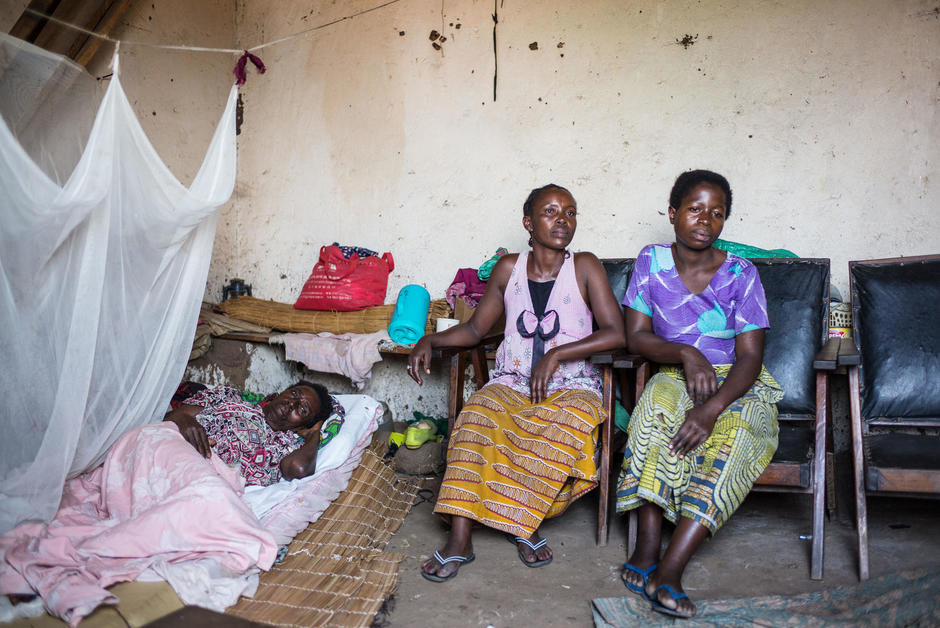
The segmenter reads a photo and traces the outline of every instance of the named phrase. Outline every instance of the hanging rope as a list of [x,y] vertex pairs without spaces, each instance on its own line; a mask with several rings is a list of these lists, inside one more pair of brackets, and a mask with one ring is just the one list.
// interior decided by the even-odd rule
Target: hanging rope
[[[270,46],[303,36],[313,32],[385,7],[396,3],[401,0],[389,0],[381,4],[331,21],[287,36],[246,49],[222,48],[162,44],[120,39],[101,34],[78,25],[60,19],[28,7],[23,11],[29,14],[114,44],[123,43],[124,45],[141,46],[171,50],[238,54],[255,52]],[[259,68],[259,73],[263,73],[263,63]],[[258,58],[258,62],[252,61],[257,66],[260,61]]]

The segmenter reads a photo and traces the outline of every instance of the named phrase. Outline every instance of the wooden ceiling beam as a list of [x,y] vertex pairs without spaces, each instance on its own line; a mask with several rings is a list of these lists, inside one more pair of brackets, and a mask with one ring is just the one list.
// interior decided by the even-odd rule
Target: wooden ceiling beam
[[[34,43],[37,37],[45,26],[49,23],[47,19],[39,17],[25,10],[9,32],[9,34],[20,39],[30,43]],[[29,4],[27,8],[46,15],[51,15],[59,4],[59,0],[32,0]]]
[[[129,8],[132,0],[115,0],[110,3],[107,9],[92,30],[105,36],[109,36]],[[103,42],[100,38],[88,36],[80,49],[73,58],[78,64],[84,67],[92,60]]]

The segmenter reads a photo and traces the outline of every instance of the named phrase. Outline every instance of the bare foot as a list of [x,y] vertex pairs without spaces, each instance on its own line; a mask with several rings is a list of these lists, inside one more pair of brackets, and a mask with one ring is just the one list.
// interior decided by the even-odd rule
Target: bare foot
[[[449,541],[442,550],[437,552],[422,565],[422,575],[428,579],[439,582],[449,579],[455,576],[461,565],[470,562],[474,559],[472,544],[468,542],[463,544]],[[460,557],[464,560],[446,561],[452,557]]]
[[625,564],[621,574],[621,578],[629,590],[639,593],[645,590],[650,575],[655,569],[658,566],[654,563],[642,566],[632,562],[629,562]]
[[[697,611],[696,607],[684,592],[681,586],[680,578],[665,572],[663,568],[659,568],[650,575],[646,589],[647,594],[654,602],[659,604],[667,610],[673,612],[668,614],[673,614],[679,617],[686,618],[693,617]],[[657,609],[654,605],[654,609],[663,613],[663,609]]]
[[553,560],[553,552],[540,536],[537,530],[528,538],[528,543],[521,541],[516,541],[513,539],[516,543],[520,558],[527,566],[538,567],[546,565]]

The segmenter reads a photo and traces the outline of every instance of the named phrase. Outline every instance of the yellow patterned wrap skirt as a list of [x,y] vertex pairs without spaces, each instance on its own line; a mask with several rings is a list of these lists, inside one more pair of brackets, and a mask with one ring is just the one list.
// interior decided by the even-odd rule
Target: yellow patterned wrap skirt
[[[683,460],[669,452],[669,443],[684,421],[686,411],[693,407],[682,368],[664,367],[648,383],[630,420],[629,435],[617,491],[617,511],[625,512],[651,501],[662,508],[666,518],[675,523],[680,515],[695,520],[714,534],[743,502],[754,482],[770,462],[778,444],[777,403],[783,396],[783,390],[764,367],[752,388],[720,415],[709,438]],[[730,365],[715,366],[719,386],[730,371]]]
[[529,397],[501,384],[490,384],[471,396],[457,419],[448,447],[446,471],[435,509],[435,513],[468,517],[485,525],[518,536],[529,538],[545,518],[559,515],[575,500],[598,485],[595,458],[596,429],[606,417],[599,394],[586,390],[566,390],[555,392],[541,403],[532,405]]

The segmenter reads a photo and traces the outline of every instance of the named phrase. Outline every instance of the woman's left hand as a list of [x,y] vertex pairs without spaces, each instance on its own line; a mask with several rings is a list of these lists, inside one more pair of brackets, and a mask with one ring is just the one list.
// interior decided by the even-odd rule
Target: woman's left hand
[[707,405],[699,405],[687,411],[682,425],[676,434],[670,441],[669,445],[671,454],[676,455],[680,458],[693,451],[708,439],[711,434],[717,419],[716,415],[709,411]]
[[325,421],[325,419],[318,422],[314,425],[306,428],[297,428],[293,430],[294,432],[305,440],[310,440],[311,437],[315,437],[319,435]]
[[535,365],[530,374],[530,393],[531,401],[536,404],[541,402],[547,397],[548,391],[548,384],[559,363],[555,350],[554,349],[547,352]]

